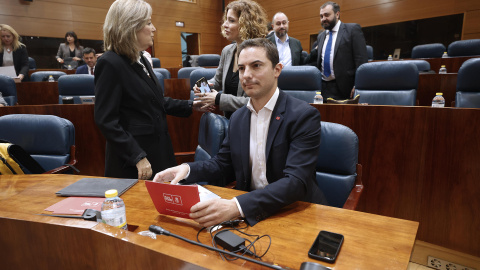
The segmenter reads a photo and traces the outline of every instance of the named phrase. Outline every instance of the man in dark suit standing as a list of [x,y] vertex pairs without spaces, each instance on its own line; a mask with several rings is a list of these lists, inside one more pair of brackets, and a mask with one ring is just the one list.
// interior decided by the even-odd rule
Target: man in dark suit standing
[[272,26],[275,34],[267,37],[270,41],[274,43],[277,47],[279,54],[280,63],[282,63],[284,67],[287,66],[294,66],[306,64],[305,63],[306,58],[301,55],[303,50],[299,40],[289,36],[288,35],[289,22],[287,16],[281,12],[277,12],[273,17],[272,22]]
[[87,74],[94,75],[95,66],[97,61],[96,53],[94,49],[88,47],[83,50],[83,60],[86,64],[81,66],[76,69],[76,74]]
[[283,207],[300,200],[316,203],[326,203],[325,199],[315,181],[315,168],[319,151],[320,135],[320,115],[318,111],[305,102],[289,96],[277,88],[277,81],[282,69],[275,46],[268,39],[258,38],[244,41],[238,48],[239,54],[238,60],[240,83],[250,99],[247,105],[237,110],[231,117],[227,135],[218,154],[210,160],[185,164],[164,170],[155,176],[154,181],[161,182],[171,181],[174,185],[184,178],[188,184],[207,180],[212,184],[220,185],[236,180],[236,189],[250,191],[231,200],[221,199],[214,199],[198,203],[192,207],[190,217],[205,227],[214,225],[242,215],[250,226],[272,215]]
[[355,74],[358,67],[362,64],[367,62],[368,58],[366,48],[366,43],[360,25],[352,23],[344,23],[340,21],[340,8],[337,3],[329,1],[322,5],[320,9],[320,14],[321,24],[325,30],[317,36],[317,42],[318,46],[313,49],[309,57],[312,61],[316,59],[317,66],[322,72],[322,94],[324,98],[347,99],[352,97],[354,88]]

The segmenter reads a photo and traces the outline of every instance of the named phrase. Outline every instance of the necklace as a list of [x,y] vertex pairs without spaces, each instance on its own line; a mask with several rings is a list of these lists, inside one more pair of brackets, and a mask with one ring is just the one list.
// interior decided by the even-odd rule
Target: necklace
[[5,50],[9,53],[12,51],[10,50],[12,49],[8,48]]

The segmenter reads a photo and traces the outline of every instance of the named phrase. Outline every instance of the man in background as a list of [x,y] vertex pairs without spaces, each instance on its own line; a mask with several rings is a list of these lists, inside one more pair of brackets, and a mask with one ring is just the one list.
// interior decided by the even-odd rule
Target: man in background
[[312,50],[308,60],[314,61],[316,59],[316,65],[322,73],[322,94],[325,99],[330,97],[336,99],[347,99],[353,97],[354,89],[355,75],[356,71],[360,65],[368,61],[365,39],[360,25],[352,23],[344,23],[340,21],[340,7],[337,3],[329,1],[322,5],[320,9],[320,17],[322,26],[325,30],[318,35],[317,40],[318,46]]
[[276,45],[279,53],[279,58],[284,67],[289,66],[294,66],[301,65],[305,64],[306,59],[302,55],[303,50],[301,44],[299,40],[292,37],[288,36],[289,22],[287,16],[281,12],[277,12],[273,17],[272,22],[272,26],[275,34],[267,38]]
[[86,47],[83,51],[83,60],[86,64],[81,66],[76,69],[76,74],[87,74],[94,75],[95,66],[97,61],[97,58],[95,50],[91,48]]

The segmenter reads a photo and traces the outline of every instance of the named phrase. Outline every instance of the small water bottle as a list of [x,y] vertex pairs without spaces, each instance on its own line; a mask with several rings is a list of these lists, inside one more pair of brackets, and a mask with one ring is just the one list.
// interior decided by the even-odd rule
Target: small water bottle
[[52,75],[49,75],[48,80],[48,82],[54,82],[55,81]]
[[106,198],[102,205],[101,210],[102,222],[115,227],[127,230],[126,211],[125,205],[122,199],[118,197],[118,193],[116,189],[112,189],[105,192],[105,196]]
[[447,73],[447,69],[446,69],[445,65],[442,65],[439,71],[439,74],[446,74]]
[[68,70],[72,70],[73,69],[71,65],[69,64],[67,68]]
[[389,55],[387,60],[390,61],[392,61],[393,60],[392,55]]
[[322,96],[320,91],[318,91],[314,97],[314,104],[323,104],[323,96]]
[[442,58],[448,58],[448,56],[447,52],[444,52],[442,56]]
[[432,102],[432,107],[445,107],[445,100],[443,96],[443,93],[440,92],[439,91],[433,99]]

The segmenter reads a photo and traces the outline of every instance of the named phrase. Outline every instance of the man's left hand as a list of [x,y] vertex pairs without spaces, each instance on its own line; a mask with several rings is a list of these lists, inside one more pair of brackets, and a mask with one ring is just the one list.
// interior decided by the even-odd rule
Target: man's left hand
[[204,227],[212,226],[229,220],[240,215],[237,205],[234,199],[230,200],[222,199],[212,199],[206,201],[195,204],[190,210],[190,218],[197,222]]

